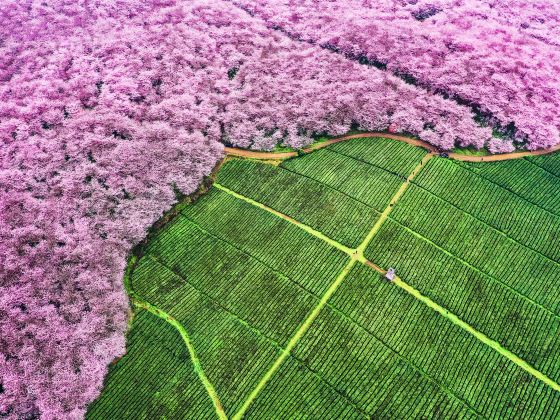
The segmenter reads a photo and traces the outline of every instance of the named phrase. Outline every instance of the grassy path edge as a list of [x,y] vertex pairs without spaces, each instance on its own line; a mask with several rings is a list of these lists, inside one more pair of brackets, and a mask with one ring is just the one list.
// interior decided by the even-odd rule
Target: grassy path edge
[[281,353],[256,386],[251,393],[245,400],[241,407],[232,419],[237,420],[242,418],[249,407],[256,398],[284,361],[290,354],[292,350],[307,331],[320,312],[345,278],[357,260],[352,257],[322,297],[318,304],[313,309],[309,315],[300,326],[285,348]]
[[357,247],[356,251],[359,258],[363,257],[364,251],[375,235],[379,230],[389,215],[396,204],[408,188],[413,179],[418,175],[425,165],[434,155],[430,153],[424,156],[419,163],[408,176],[405,181],[394,194],[386,208],[383,211],[375,224],[361,244]]
[[345,246],[304,224],[265,205],[226,188],[218,184],[213,184],[218,188],[238,198],[274,214],[290,222],[339,249],[350,255],[350,260],[339,274],[301,325],[292,337],[285,349],[261,379],[233,418],[235,420],[241,419],[249,407],[274,374],[289,355],[291,351],[308,330],[321,311],[346,277],[356,262],[364,259],[363,252],[385,221],[395,205],[405,192],[412,180],[422,169],[427,161],[434,156],[433,152],[425,155],[409,175],[405,181],[395,193],[377,221],[357,248],[353,250]]
[[[560,385],[550,378],[504,347],[499,343],[473,327],[461,319],[456,315],[423,294],[418,290],[401,279],[397,275],[393,283],[440,314],[454,324],[460,327],[468,332],[476,338],[513,362],[522,368],[530,374],[546,384],[556,391],[560,391]],[[368,260],[363,259],[361,262],[374,269],[381,274],[386,274],[385,270]]]
[[182,338],[189,353],[194,370],[207,392],[214,406],[218,418],[223,420],[228,419],[215,389],[204,372],[193,345],[187,332],[180,322],[162,310],[142,299],[133,289],[131,283],[131,275],[138,259],[135,255],[130,260],[126,269],[124,281],[127,292],[130,298],[131,303],[136,307],[141,308],[162,319],[174,327],[178,331]]
[[132,303],[136,306],[144,309],[164,320],[175,328],[180,334],[188,350],[194,370],[198,376],[213,403],[218,418],[223,419],[227,419],[227,417],[215,389],[208,379],[204,372],[199,359],[196,354],[195,350],[185,329],[178,321],[163,311],[147,302],[135,297],[131,297]]

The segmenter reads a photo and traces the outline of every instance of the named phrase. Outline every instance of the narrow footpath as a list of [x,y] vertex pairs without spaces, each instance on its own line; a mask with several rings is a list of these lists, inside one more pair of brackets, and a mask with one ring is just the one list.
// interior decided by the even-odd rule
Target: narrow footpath
[[129,266],[125,275],[125,287],[132,303],[137,307],[143,309],[160,318],[174,327],[182,337],[189,354],[193,368],[207,392],[213,404],[217,417],[222,420],[226,420],[227,417],[216,391],[203,370],[201,363],[197,356],[193,345],[187,332],[181,323],[165,312],[145,300],[135,292],[131,285],[131,269],[136,261],[133,259]]
[[[411,145],[424,148],[429,152],[410,174],[391,199],[388,205],[360,245],[356,248],[352,249],[336,241],[311,227],[248,197],[244,196],[217,183],[213,186],[239,199],[273,214],[297,226],[301,229],[349,255],[349,261],[296,331],[279,356],[266,372],[232,419],[241,419],[263,389],[311,326],[314,321],[347,276],[354,265],[359,262],[372,268],[384,276],[387,271],[365,258],[364,251],[382,226],[397,203],[408,188],[412,180],[421,172],[428,160],[435,156],[438,152],[433,146],[426,142],[405,136],[378,132],[371,132],[344,136],[321,142],[304,149],[305,154],[336,143],[358,138],[368,138],[383,137],[405,142]],[[555,390],[560,392],[560,385],[490,338],[463,321],[457,316],[422,294],[399,277],[395,277],[393,283],[440,314],[516,364]],[[180,334],[188,350],[195,371],[206,390],[214,406],[218,419],[228,419],[216,391],[205,374],[186,330],[177,320],[143,299],[127,284],[127,290],[134,305],[147,311],[171,324]],[[472,156],[449,152],[449,157],[457,160],[475,162],[498,161],[522,158],[528,156],[548,154],[560,150],[560,144],[549,149],[530,152],[518,152],[500,155],[482,156]],[[230,156],[263,160],[282,160],[298,156],[298,152],[263,152],[225,147],[226,154]],[[129,283],[129,273],[126,274],[124,283]]]
[[[404,142],[414,146],[422,147],[432,154],[438,152],[434,146],[424,141],[407,136],[380,132],[369,132],[357,134],[348,135],[331,139],[320,143],[315,144],[302,150],[307,153],[329,146],[336,143],[359,138],[388,138]],[[560,143],[550,148],[533,151],[522,151],[502,154],[498,154],[483,156],[477,156],[451,152],[448,153],[449,158],[456,160],[470,162],[492,162],[523,158],[529,156],[543,155],[555,152],[560,150]],[[238,148],[226,147],[224,149],[226,155],[240,157],[263,160],[282,160],[298,156],[297,151],[283,152],[272,152],[256,151]]]

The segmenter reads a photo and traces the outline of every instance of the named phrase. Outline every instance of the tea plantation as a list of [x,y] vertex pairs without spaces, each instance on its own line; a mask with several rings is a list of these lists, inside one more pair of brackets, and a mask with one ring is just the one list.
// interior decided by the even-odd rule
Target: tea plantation
[[[90,407],[87,418],[256,418],[560,418],[560,154],[489,163],[468,163],[440,157],[393,139],[363,139],[342,142],[274,165],[254,160],[226,159],[213,187],[193,204],[181,207],[178,215],[156,232],[130,264],[125,280],[134,308],[126,355],[112,366],[102,394]],[[392,267],[398,275],[392,282],[383,276]]]

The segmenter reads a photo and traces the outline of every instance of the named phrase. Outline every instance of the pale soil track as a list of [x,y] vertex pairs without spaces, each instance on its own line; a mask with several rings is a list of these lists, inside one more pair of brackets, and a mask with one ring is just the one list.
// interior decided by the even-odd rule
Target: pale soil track
[[178,331],[182,338],[189,353],[193,367],[213,404],[217,417],[222,420],[228,419],[215,389],[204,372],[199,359],[196,354],[195,350],[188,334],[184,327],[174,318],[160,309],[146,301],[145,301],[138,297],[131,297],[132,303],[139,308],[144,309],[156,316],[157,316],[173,326]]
[[124,280],[125,286],[131,302],[136,307],[147,311],[163,320],[171,325],[177,330],[184,342],[189,354],[194,370],[205,389],[214,407],[218,419],[223,420],[227,419],[225,412],[217,393],[214,387],[206,375],[203,369],[187,331],[180,322],[156,306],[143,299],[139,294],[135,292],[131,284],[132,272],[137,262],[137,257],[133,256],[130,261],[126,270]]
[[[395,205],[406,190],[415,176],[419,173],[426,163],[433,155],[428,153],[414,169],[401,186],[393,196],[389,204],[359,246],[355,249],[350,249],[340,244],[336,247],[350,254],[350,259],[343,269],[321,298],[319,302],[308,315],[293,336],[284,350],[264,375],[249,396],[248,396],[239,410],[233,417],[234,420],[241,420],[250,406],[282,364],[286,358],[288,358],[296,345],[309,329],[319,314],[350,272],[352,268],[357,261],[364,262],[365,258],[363,254],[366,248],[385,221]],[[238,198],[264,209],[268,211],[272,210],[273,214],[286,220],[292,223],[295,221],[299,227],[325,240],[326,236],[319,232],[293,219],[262,204],[243,196],[224,187],[218,184],[213,184],[218,188]],[[327,243],[335,243],[337,242],[327,237]]]
[[[438,151],[433,145],[421,140],[401,135],[379,132],[370,132],[366,133],[354,134],[335,138],[319,143],[303,149],[305,153],[320,149],[339,142],[360,138],[388,138],[404,142],[414,146],[422,147],[432,153],[438,153]],[[485,162],[500,161],[523,158],[529,156],[542,155],[560,151],[560,143],[550,148],[533,151],[524,151],[484,156],[476,156],[450,152],[448,154],[449,158],[460,161],[475,162]],[[282,160],[298,156],[298,152],[274,152],[254,151],[245,149],[229,147],[224,148],[226,155],[247,158],[263,160]]]

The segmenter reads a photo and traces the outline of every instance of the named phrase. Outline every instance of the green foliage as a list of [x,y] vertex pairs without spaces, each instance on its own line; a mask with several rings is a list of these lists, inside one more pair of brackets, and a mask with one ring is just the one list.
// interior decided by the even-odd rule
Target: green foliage
[[[432,159],[425,170],[415,179],[415,183],[461,210],[468,213],[505,234],[524,245],[554,260],[560,260],[560,211],[556,210],[557,214],[551,212],[530,202],[525,198],[477,174],[478,165],[472,170],[471,166],[462,166],[450,160],[442,159]],[[538,168],[530,167],[525,167],[525,174],[534,174],[538,176],[543,173]],[[491,171],[485,167],[492,167],[497,163],[485,164],[481,167],[484,174]],[[501,168],[509,174],[509,166]],[[542,186],[547,189],[548,183]],[[431,202],[433,198],[426,197]]]
[[532,163],[538,166],[552,174],[560,178],[560,153],[556,153],[551,155],[532,156],[525,158]]
[[221,305],[224,309],[242,319],[274,341],[284,346],[293,334],[295,327],[300,324],[307,314],[316,303],[317,299],[291,279],[230,244],[207,233],[186,218],[180,217],[153,241],[135,271],[132,282],[134,290],[153,304],[165,310],[171,309],[184,291],[186,284]]
[[314,418],[329,419],[366,419],[367,417],[362,413],[335,387],[331,386],[323,380],[315,373],[290,356],[282,365],[271,381],[251,406],[246,414],[248,419],[297,418],[309,418],[311,413]]
[[392,213],[393,218],[484,273],[498,279],[513,289],[547,308],[558,315],[560,311],[560,264],[525,246],[467,213],[460,210],[419,187],[411,186]]
[[514,291],[498,279],[486,275],[460,259],[393,221],[388,220],[366,250],[365,257],[374,260],[383,267],[394,267],[400,276],[408,283],[439,304],[455,314],[459,314],[464,321],[493,339],[538,369],[557,381],[560,381],[560,337],[557,333],[560,329],[560,319],[541,306]]
[[[219,173],[218,182],[228,188],[298,220],[307,225],[323,233],[329,237],[349,247],[357,247],[367,234],[378,217],[378,213],[371,210],[371,208],[319,182],[278,167],[257,162],[244,160],[235,160],[226,163]],[[312,153],[310,157],[316,154]]]
[[381,212],[386,207],[394,193],[404,181],[403,177],[367,163],[354,159],[332,151],[330,148],[321,149],[302,158],[291,159],[281,164],[281,167],[319,182],[361,202]]
[[228,415],[233,414],[258,381],[262,372],[276,357],[279,349],[276,344],[225,307],[218,301],[198,290],[183,278],[176,275],[163,265],[148,260],[138,267],[137,274],[132,280],[134,290],[143,296],[145,292],[144,288],[151,288],[151,284],[162,284],[161,289],[150,289],[151,294],[147,293],[150,303],[163,310],[178,321],[186,330],[197,353],[198,358],[206,375],[215,388]]
[[291,278],[304,288],[317,295],[322,295],[345,265],[348,256],[319,239],[311,236],[291,223],[217,189],[213,189],[199,200],[196,205],[184,209],[182,214],[213,235],[232,244],[278,271]]
[[[558,194],[558,185],[560,181],[560,177],[557,172],[556,175],[542,168],[549,166],[553,168],[558,164],[560,153],[555,154],[527,159],[519,159],[500,162],[486,163],[480,163],[460,162],[459,164],[486,179],[516,194],[537,206],[545,209],[555,214],[560,215],[560,194]],[[541,162],[549,162],[550,159],[551,164],[546,164]],[[539,162],[539,165],[534,164],[533,162]]]
[[[325,324],[318,322],[316,327],[323,331],[308,331],[308,340],[302,340],[300,357],[311,358],[315,349],[321,350],[323,360],[335,345],[328,343],[333,331],[337,332],[333,342],[339,342],[341,357],[337,359],[329,355],[330,364],[317,360],[311,363],[334,372],[333,380],[352,377],[351,372],[357,377],[350,387],[350,392],[364,391],[369,388],[365,383],[366,371],[371,368],[371,361],[376,352],[369,350],[369,343],[380,342],[401,360],[406,360],[409,369],[401,368],[396,380],[383,380],[382,385],[406,390],[394,409],[404,409],[401,413],[397,412],[395,418],[435,417],[433,410],[446,410],[437,414],[444,418],[456,417],[463,418],[465,413],[457,413],[461,408],[457,400],[462,401],[484,417],[490,417],[499,412],[502,418],[513,418],[522,415],[531,418],[549,418],[560,410],[560,395],[516,365],[403,290],[384,280],[374,271],[358,264],[333,297],[331,304],[341,312],[324,311],[323,317]],[[392,364],[396,356],[381,356],[383,370],[372,375],[376,381],[394,372]],[[409,403],[411,408],[422,407],[421,411],[409,416],[405,410]],[[417,374],[413,375],[412,370],[422,373],[422,378]],[[307,342],[317,343],[312,348]],[[376,401],[373,396],[366,401]],[[432,381],[440,385],[435,387]],[[456,396],[450,399],[449,394]]]
[[[343,314],[330,308],[325,308],[295,349],[295,357],[301,359],[327,383],[352,402],[370,418],[400,418],[431,417],[438,412],[443,417],[461,414],[468,419],[469,411],[465,404],[453,397],[442,387],[418,369],[404,357],[381,340],[377,335],[396,333],[388,329],[380,333],[369,331]],[[375,272],[370,272],[369,281],[377,283],[382,281]],[[348,283],[352,282],[354,278],[350,276]]]
[[348,142],[344,142],[336,143],[329,147],[330,150],[379,167],[399,175],[406,178],[414,168],[426,154],[425,150],[402,142],[384,138],[361,138]]
[[193,369],[186,347],[179,333],[170,325],[162,319],[141,309],[135,316],[127,338],[127,354],[111,367],[102,395],[90,406],[87,419],[131,419],[148,418],[153,419],[166,418],[209,418],[215,414],[211,401]]

